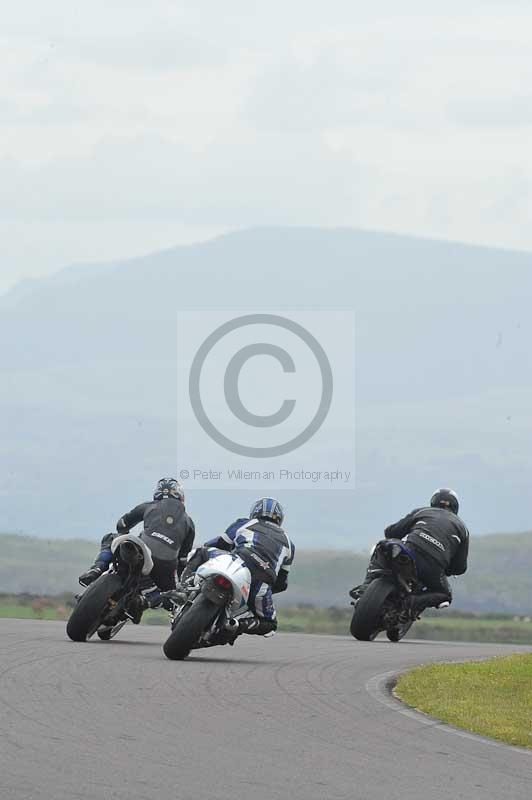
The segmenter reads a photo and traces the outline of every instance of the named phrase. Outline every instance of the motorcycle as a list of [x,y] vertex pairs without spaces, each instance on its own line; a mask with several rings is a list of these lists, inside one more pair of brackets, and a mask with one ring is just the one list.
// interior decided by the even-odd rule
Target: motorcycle
[[237,555],[219,551],[212,551],[208,560],[197,568],[193,576],[176,592],[167,594],[172,595],[176,604],[171,623],[172,632],[163,647],[164,654],[171,660],[181,660],[187,657],[192,649],[209,647],[234,641],[234,635],[238,628],[238,618],[250,615],[247,604],[251,585],[251,575],[249,569]]
[[[414,556],[402,540],[394,539],[386,539],[377,543],[373,557],[380,567],[373,570],[374,577],[362,594],[353,604],[355,606],[350,627],[350,634],[356,639],[362,641],[373,641],[379,633],[384,631],[391,642],[399,642],[406,634],[422,613],[424,586],[418,578]],[[421,601],[417,610],[415,602],[409,602],[413,594]],[[449,605],[442,595],[442,601],[438,607],[442,608]]]
[[134,618],[139,599],[141,581],[148,576],[153,568],[153,562],[150,549],[144,541],[133,534],[129,533],[116,537],[111,544],[112,562],[108,570],[89,586],[79,598],[67,623],[66,631],[70,639],[77,642],[84,642],[96,633],[101,640],[106,641],[112,639],[130,619]]

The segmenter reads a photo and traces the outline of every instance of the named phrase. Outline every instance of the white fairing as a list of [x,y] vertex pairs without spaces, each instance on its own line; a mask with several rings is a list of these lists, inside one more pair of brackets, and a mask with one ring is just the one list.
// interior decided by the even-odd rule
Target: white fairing
[[233,589],[233,601],[231,604],[231,608],[234,613],[241,610],[245,610],[249,596],[251,584],[251,575],[249,569],[239,557],[228,553],[216,555],[211,558],[197,569],[195,581],[198,583],[202,580],[210,576],[217,575],[222,575],[232,582]]
[[130,533],[128,534],[124,534],[114,538],[111,544],[111,552],[114,554],[118,547],[125,541],[131,541],[142,550],[144,557],[144,564],[142,570],[142,575],[147,576],[150,574],[154,566],[150,549],[142,539]]

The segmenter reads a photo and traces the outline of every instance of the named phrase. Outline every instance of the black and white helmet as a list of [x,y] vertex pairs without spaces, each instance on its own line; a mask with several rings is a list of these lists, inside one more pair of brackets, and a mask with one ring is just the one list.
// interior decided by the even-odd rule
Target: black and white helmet
[[250,510],[250,519],[268,519],[280,526],[283,522],[284,518],[284,511],[280,503],[274,498],[267,497],[260,499],[253,504]]
[[153,497],[155,501],[170,497],[174,497],[184,503],[185,498],[184,489],[177,479],[173,478],[161,478],[157,483],[155,488]]
[[458,514],[459,507],[459,503],[457,495],[453,490],[446,488],[437,490],[432,496],[430,503],[431,507],[447,509],[456,514]]

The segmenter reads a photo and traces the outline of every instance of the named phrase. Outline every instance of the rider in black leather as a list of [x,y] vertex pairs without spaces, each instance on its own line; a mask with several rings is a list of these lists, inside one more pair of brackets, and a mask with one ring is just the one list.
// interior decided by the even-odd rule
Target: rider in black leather
[[[433,494],[429,507],[415,509],[397,522],[385,528],[385,538],[402,539],[415,556],[417,572],[421,582],[426,586],[428,592],[416,596],[414,600],[416,610],[421,612],[424,608],[452,602],[452,594],[447,576],[464,574],[467,569],[469,542],[469,533],[464,523],[458,515],[459,503],[456,495],[451,489],[440,489]],[[376,555],[372,554],[364,583],[349,592],[355,600],[360,597],[373,578],[373,570],[378,570],[381,566]]]
[[82,586],[87,586],[107,570],[112,559],[111,544],[116,537],[128,533],[133,527],[142,522],[144,527],[139,536],[148,546],[152,555],[154,566],[149,577],[143,581],[142,592],[139,605],[134,616],[139,618],[145,608],[158,606],[161,601],[160,592],[174,590],[176,585],[176,574],[181,573],[194,542],[195,530],[194,523],[185,511],[184,500],[184,492],[182,486],[174,478],[165,478],[158,481],[152,500],[140,504],[122,516],[117,523],[116,532],[105,535],[101,542],[101,549],[93,566],[79,577],[79,581]]

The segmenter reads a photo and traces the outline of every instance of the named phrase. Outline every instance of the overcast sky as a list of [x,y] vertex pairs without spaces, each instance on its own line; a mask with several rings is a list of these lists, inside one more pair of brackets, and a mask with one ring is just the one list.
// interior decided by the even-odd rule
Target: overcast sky
[[528,0],[449,0],[444,5],[419,0],[379,2],[289,0],[171,1],[99,0],[79,4],[69,0],[22,0],[4,7],[0,35],[0,292],[21,278],[43,275],[71,263],[130,256],[248,226],[264,224],[345,225],[532,250],[532,47],[532,8]]

